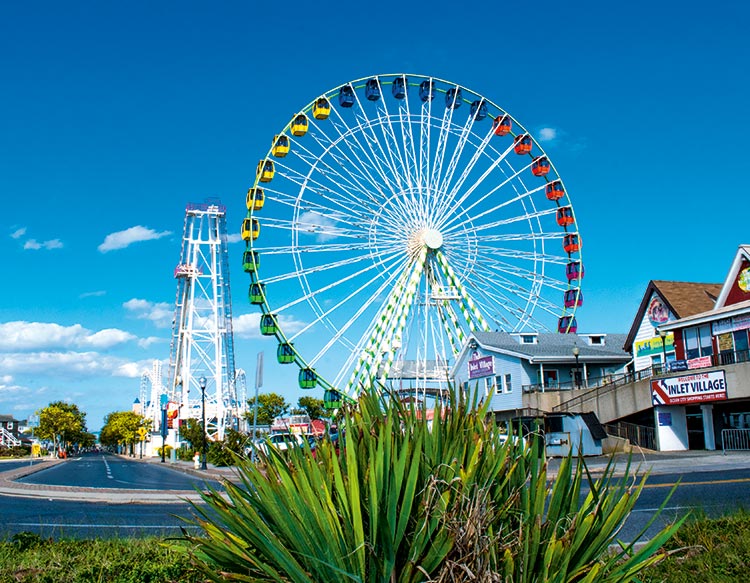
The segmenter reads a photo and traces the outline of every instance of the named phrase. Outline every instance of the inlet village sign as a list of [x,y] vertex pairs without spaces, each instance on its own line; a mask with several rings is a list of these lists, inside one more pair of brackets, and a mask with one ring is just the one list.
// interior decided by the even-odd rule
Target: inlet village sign
[[727,399],[727,390],[725,372],[724,370],[713,371],[651,380],[652,401],[654,406],[669,405],[680,405],[709,402]]

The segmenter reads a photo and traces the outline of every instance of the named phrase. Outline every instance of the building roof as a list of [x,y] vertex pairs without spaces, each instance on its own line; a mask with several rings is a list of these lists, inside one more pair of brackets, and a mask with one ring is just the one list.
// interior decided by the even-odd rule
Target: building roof
[[[533,344],[522,343],[517,336],[504,332],[477,332],[472,335],[483,348],[494,350],[526,359],[533,363],[538,362],[575,362],[573,351],[574,346],[578,347],[579,353],[579,360],[583,362],[627,362],[633,357],[622,348],[626,337],[622,334],[575,334],[541,333],[535,334],[537,342]],[[604,344],[592,345],[588,342],[590,336],[601,336],[604,340]]]
[[630,351],[646,312],[650,300],[654,292],[659,295],[671,312],[679,319],[687,317],[713,309],[717,299],[722,289],[723,283],[704,283],[651,280],[648,285],[624,343],[624,348]]
[[750,313],[750,300],[745,301],[700,313],[676,320],[672,321],[660,326],[660,330],[670,331],[696,325],[708,323],[724,318]]

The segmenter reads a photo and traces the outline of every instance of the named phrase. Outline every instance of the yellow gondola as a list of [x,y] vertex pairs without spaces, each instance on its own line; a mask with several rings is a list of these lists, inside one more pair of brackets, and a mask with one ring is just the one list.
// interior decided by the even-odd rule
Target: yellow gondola
[[247,210],[258,211],[262,209],[264,205],[265,199],[264,190],[261,188],[250,188],[247,193],[246,202]]
[[303,114],[298,114],[293,120],[291,124],[291,132],[293,136],[299,137],[304,136],[307,132],[309,123],[307,117]]
[[270,182],[274,176],[275,172],[275,166],[272,160],[265,159],[260,161],[259,162],[256,169],[256,178],[261,182]]
[[274,136],[274,138],[271,152],[274,157],[283,158],[289,153],[290,149],[290,142],[289,137],[283,134]]
[[331,106],[329,100],[325,97],[319,97],[313,105],[313,114],[314,118],[320,120],[324,120],[328,118],[331,110]]
[[260,225],[258,220],[253,218],[247,218],[243,220],[241,231],[241,236],[244,241],[255,240],[258,238],[260,230]]

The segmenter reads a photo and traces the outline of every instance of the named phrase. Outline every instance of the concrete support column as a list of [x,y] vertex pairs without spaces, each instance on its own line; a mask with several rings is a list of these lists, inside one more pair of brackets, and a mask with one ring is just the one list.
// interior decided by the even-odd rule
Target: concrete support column
[[705,448],[707,450],[715,450],[716,448],[713,418],[713,404],[706,404],[701,405]]

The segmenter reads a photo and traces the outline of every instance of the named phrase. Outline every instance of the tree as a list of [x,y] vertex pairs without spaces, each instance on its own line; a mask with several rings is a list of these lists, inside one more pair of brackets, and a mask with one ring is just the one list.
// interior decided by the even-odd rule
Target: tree
[[37,436],[41,439],[53,441],[56,452],[70,444],[80,444],[87,441],[87,431],[85,421],[85,413],[79,410],[77,405],[60,401],[51,403],[42,410],[37,412],[39,416],[39,426],[36,431]]
[[187,441],[190,445],[192,449],[196,450],[201,449],[205,435],[202,424],[199,420],[190,418],[180,425],[179,432],[181,439]]
[[[282,416],[289,411],[290,406],[281,395],[274,393],[265,393],[258,396],[257,425],[271,425],[276,417]],[[248,411],[246,417],[251,423],[253,420],[255,401],[255,397],[247,400],[248,406]]]
[[323,400],[308,396],[298,398],[298,407],[312,419],[321,419],[326,417],[326,411],[324,407],[324,402]]
[[121,412],[112,412],[105,417],[105,422],[100,435],[100,440],[102,444],[108,446],[129,445],[132,453],[135,442],[139,440],[140,436],[138,430],[141,428],[145,428],[150,431],[151,424],[151,420],[144,417],[132,411],[123,411]]

